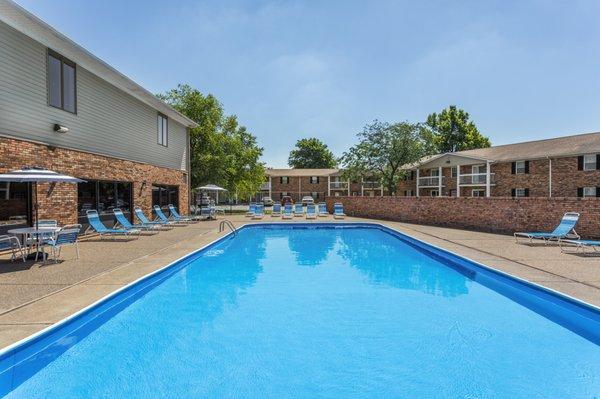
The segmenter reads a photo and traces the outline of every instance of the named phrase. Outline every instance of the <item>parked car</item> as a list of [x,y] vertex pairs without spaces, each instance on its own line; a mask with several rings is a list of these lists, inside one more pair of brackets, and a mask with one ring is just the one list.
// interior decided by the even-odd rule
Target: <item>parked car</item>
[[264,206],[272,206],[274,203],[273,199],[270,197],[264,197],[262,200]]
[[314,204],[314,199],[310,196],[304,196],[301,201],[303,206],[310,204]]
[[294,204],[294,202],[291,196],[283,196],[281,202],[282,206],[288,204]]

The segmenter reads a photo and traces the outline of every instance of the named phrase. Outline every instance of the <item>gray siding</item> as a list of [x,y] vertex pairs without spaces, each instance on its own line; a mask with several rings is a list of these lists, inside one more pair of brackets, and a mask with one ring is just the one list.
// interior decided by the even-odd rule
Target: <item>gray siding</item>
[[[41,142],[56,146],[69,148],[181,170],[187,170],[187,128],[169,118],[169,147],[157,145],[157,111],[77,65],[77,115],[51,107],[47,105],[46,60],[47,48],[0,21],[0,134],[8,136]],[[55,122],[66,126],[71,130],[65,134],[55,133],[52,128]]]

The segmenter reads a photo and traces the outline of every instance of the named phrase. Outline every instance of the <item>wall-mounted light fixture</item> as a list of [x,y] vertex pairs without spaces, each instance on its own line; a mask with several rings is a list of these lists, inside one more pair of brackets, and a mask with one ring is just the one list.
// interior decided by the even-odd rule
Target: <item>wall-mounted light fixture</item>
[[59,124],[55,124],[54,127],[53,131],[60,133],[67,133],[69,130],[69,128],[65,126]]

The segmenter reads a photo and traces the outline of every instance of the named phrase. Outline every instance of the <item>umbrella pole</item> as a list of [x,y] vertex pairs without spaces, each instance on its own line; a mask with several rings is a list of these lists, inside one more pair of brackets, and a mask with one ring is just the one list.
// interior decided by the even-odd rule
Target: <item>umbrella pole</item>
[[38,183],[36,182],[34,183],[35,187],[35,206],[34,204],[35,210],[36,228],[36,230],[39,229],[39,225],[38,210],[39,206],[38,201]]

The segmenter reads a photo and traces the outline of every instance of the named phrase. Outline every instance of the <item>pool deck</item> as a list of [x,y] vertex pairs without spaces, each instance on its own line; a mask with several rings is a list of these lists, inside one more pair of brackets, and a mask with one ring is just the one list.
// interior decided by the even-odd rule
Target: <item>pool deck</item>
[[[6,254],[0,255],[0,349],[57,322],[123,286],[215,240],[228,232],[218,233],[218,220],[201,222],[160,232],[156,235],[144,234],[138,239],[100,240],[96,237],[85,237],[80,243],[81,258],[76,261],[74,247],[63,248],[62,262],[56,263],[11,262]],[[562,254],[556,245],[531,245],[517,244],[511,236],[394,222],[346,217],[345,222],[371,222],[380,223],[414,237],[510,274],[555,290],[600,307],[600,256],[583,256],[574,252]],[[255,222],[288,222],[266,215],[263,220],[253,221],[241,215],[226,216],[237,226]],[[319,218],[317,222],[336,223],[332,218]],[[293,222],[307,221],[300,218],[294,218]]]

